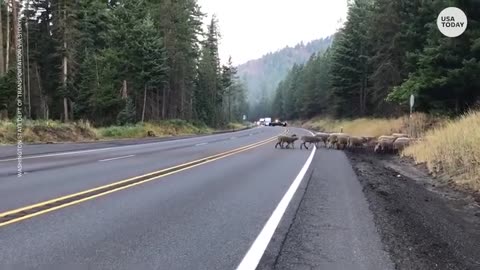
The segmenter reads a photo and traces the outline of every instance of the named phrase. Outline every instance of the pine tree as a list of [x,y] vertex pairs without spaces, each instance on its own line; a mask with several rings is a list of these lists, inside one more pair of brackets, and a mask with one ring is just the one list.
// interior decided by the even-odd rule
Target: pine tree
[[[455,1],[454,5],[465,11],[469,19],[467,31],[457,38],[448,38],[442,35],[433,23],[429,25],[428,40],[422,52],[418,54],[417,68],[402,85],[396,87],[394,92],[390,94],[389,99],[406,104],[409,94],[417,94],[417,109],[425,111],[444,113],[459,114],[470,108],[480,98],[480,80],[478,76],[480,72],[480,8],[480,4],[473,1]],[[446,6],[441,0],[432,4],[436,10],[440,10]]]
[[368,96],[368,78],[371,71],[369,64],[369,59],[371,55],[370,41],[367,39],[368,27],[370,25],[371,13],[371,0],[356,0],[350,5],[348,13],[348,20],[342,30],[338,33],[332,46],[332,58],[333,60],[331,69],[332,93],[335,97],[335,101],[333,111],[335,115],[347,117],[360,116],[367,114]]
[[222,120],[223,89],[221,78],[220,66],[218,54],[218,43],[219,35],[217,27],[217,19],[213,16],[209,25],[206,39],[203,43],[201,57],[198,70],[199,74],[198,81],[198,88],[196,94],[196,110],[201,120],[211,126],[217,127],[224,124]]

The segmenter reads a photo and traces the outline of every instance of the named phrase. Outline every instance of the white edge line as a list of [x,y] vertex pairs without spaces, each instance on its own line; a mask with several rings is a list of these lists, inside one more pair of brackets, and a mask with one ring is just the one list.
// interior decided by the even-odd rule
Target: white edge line
[[205,142],[206,143],[201,143],[194,145],[197,146],[201,146],[209,144]]
[[239,265],[236,269],[239,270],[255,270],[259,263],[271,239],[296,191],[300,185],[312,161],[316,150],[315,145],[309,157],[297,176],[266,223]]
[[[182,141],[186,141],[194,139],[209,137],[209,138],[219,136],[226,135],[224,134],[211,134],[213,135],[208,135],[200,137],[186,138],[182,139],[162,141],[158,142],[144,143],[128,145],[102,148],[86,150],[71,151],[39,155],[26,156],[22,157],[23,160],[28,159],[34,159],[39,158],[59,156],[79,154],[86,153],[102,151],[106,151],[108,150],[135,147],[140,145],[145,146],[145,145],[166,144]],[[3,162],[7,162],[16,161],[18,158],[11,158],[9,159],[0,159],[0,163]],[[238,131],[241,132],[243,131]],[[101,143],[103,142],[98,142]]]
[[136,156],[134,155],[128,155],[126,156],[125,156],[113,158],[106,159],[100,160],[98,161],[101,162],[111,161],[115,160],[128,158]]

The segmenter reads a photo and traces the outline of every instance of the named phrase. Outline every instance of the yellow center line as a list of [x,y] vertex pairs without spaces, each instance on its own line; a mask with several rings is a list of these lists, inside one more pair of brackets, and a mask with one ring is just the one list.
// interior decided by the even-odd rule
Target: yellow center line
[[[192,161],[154,172],[135,177],[130,178],[102,186],[76,193],[56,198],[20,208],[7,211],[7,212],[0,213],[0,218],[4,217],[51,204],[60,201],[82,195],[94,192],[103,189],[126,183],[142,178],[149,177],[143,180],[129,184],[76,200],[42,210],[0,223],[0,227],[1,227],[27,219],[53,211],[73,205],[102,196],[148,182],[180,172],[189,169],[208,163],[261,146],[271,142],[275,140],[276,136],[253,144],[252,144],[228,151]],[[172,171],[162,174],[161,172]],[[288,130],[284,132],[285,134]]]

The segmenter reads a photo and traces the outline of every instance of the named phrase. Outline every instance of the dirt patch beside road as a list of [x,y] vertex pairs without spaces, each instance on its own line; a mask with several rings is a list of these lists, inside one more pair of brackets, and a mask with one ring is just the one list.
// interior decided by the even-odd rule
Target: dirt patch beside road
[[438,182],[431,179],[425,172],[406,161],[397,157],[389,156],[380,157],[371,154],[346,152],[362,186],[370,208],[374,215],[374,220],[381,236],[382,241],[398,269],[480,269],[480,207],[474,195],[452,189],[446,185],[439,186]]

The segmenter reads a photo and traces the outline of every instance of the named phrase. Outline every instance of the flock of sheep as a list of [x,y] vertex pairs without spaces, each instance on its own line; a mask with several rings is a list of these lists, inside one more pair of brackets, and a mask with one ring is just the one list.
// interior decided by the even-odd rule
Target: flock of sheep
[[[372,149],[376,153],[397,153],[401,151],[413,141],[407,134],[398,133],[394,133],[391,135],[383,135],[378,137],[358,136],[354,136],[344,133],[330,133],[320,132],[312,136],[302,136],[300,139],[300,149],[304,147],[307,149],[312,143],[318,148],[322,144],[327,148],[332,148],[340,150],[350,149],[348,150],[361,149]],[[275,148],[279,146],[282,148],[290,148],[290,145],[295,148],[294,144],[299,138],[294,134],[290,136],[279,136]]]

